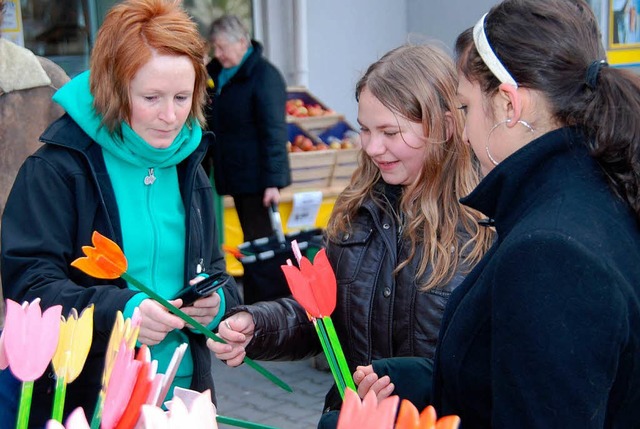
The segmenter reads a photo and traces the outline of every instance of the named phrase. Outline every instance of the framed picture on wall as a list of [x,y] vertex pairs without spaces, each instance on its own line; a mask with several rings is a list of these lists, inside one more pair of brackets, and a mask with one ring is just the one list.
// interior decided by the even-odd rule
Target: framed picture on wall
[[640,64],[640,18],[638,15],[640,8],[640,0],[610,0],[606,2],[607,4],[606,25],[603,29],[607,39],[605,45],[608,49],[608,62],[613,65],[619,65],[621,66],[632,65],[636,66]]

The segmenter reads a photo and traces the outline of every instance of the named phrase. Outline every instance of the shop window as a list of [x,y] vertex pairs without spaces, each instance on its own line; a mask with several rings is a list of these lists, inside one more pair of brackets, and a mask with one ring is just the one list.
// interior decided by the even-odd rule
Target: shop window
[[91,45],[91,38],[94,31],[91,24],[89,0],[55,0],[55,7],[52,6],[52,0],[20,0],[23,28],[24,46],[38,55],[47,57],[59,64],[69,75],[73,76],[88,68],[89,56]]

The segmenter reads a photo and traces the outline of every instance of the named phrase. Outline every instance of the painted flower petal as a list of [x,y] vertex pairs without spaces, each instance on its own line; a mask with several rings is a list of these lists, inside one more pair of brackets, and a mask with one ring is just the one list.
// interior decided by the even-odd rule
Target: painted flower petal
[[70,264],[93,277],[105,279],[114,279],[119,277],[127,270],[127,261],[122,251],[116,243],[94,230],[92,237],[92,242],[95,247],[87,246],[83,246],[82,249],[86,256],[78,258]]
[[114,273],[107,271],[100,267],[96,264],[96,260],[88,257],[80,257],[72,262],[70,265],[79,269],[85,273],[93,277],[103,279],[114,279],[120,276]]
[[143,344],[137,354],[136,358],[141,364],[135,384],[128,403],[116,427],[118,429],[133,429],[137,422],[141,413],[141,408],[145,403],[151,387],[152,378],[155,374],[151,374],[151,359],[150,352],[147,346]]
[[404,399],[401,403],[400,408],[396,422],[395,429],[418,429],[420,422],[419,413],[416,407],[408,400]]
[[314,266],[317,276],[317,284],[311,284],[312,287],[321,312],[323,316],[330,316],[335,309],[337,296],[337,284],[334,272],[327,257],[325,248],[317,252],[314,258]]
[[378,403],[375,393],[369,390],[362,402],[354,390],[347,388],[345,394],[343,405],[338,420],[337,429],[361,429],[359,428],[382,429],[391,428],[392,429],[399,399],[398,395],[386,398]]
[[143,405],[141,413],[141,421],[143,429],[169,429],[169,418],[165,411],[160,408],[153,405]]
[[123,252],[115,242],[102,235],[95,230],[92,235],[92,242],[94,245],[106,259],[112,262],[121,272],[125,272],[127,269],[127,261]]
[[92,304],[83,310],[75,324],[75,328],[73,333],[72,346],[72,353],[67,376],[67,382],[71,384],[81,373],[91,347],[93,336],[93,319],[95,306]]
[[317,318],[321,317],[321,313],[308,280],[298,268],[290,265],[281,266],[290,289],[295,300],[312,316]]
[[4,349],[4,332],[3,330],[1,334],[0,332],[0,370],[4,370],[5,369],[9,366],[9,362]]
[[72,309],[67,319],[61,316],[60,335],[56,351],[52,359],[52,363],[57,377],[64,377],[67,383],[71,383],[78,377],[84,366],[91,345],[93,332],[93,318],[94,306],[90,305],[89,307],[85,308],[79,318],[76,309]]
[[217,429],[216,414],[216,410],[211,400],[210,390],[208,390],[196,396],[196,398],[188,405],[191,424],[193,428],[206,429]]
[[435,429],[437,420],[437,416],[434,406],[429,405],[421,412],[419,416],[420,424],[420,428]]
[[78,407],[69,415],[65,423],[65,426],[55,420],[51,419],[47,423],[46,429],[90,429],[90,425],[88,423],[82,407]]
[[438,429],[458,429],[460,425],[461,421],[460,417],[456,415],[449,415],[441,418],[437,421],[435,428]]
[[120,419],[131,396],[138,374],[142,362],[133,359],[134,350],[128,349],[123,341],[120,346],[118,352],[107,388],[101,424],[101,429],[113,429]]
[[34,381],[43,374],[52,358],[57,346],[59,335],[60,318],[62,310],[62,305],[52,306],[42,314],[38,298],[30,304],[26,304],[22,306],[11,300],[7,300],[7,306],[4,333],[4,348],[12,373],[22,381]]

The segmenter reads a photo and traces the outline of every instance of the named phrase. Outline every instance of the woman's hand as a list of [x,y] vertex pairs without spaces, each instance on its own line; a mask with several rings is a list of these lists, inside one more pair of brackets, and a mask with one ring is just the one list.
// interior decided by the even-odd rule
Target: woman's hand
[[269,207],[272,203],[277,205],[280,201],[280,193],[277,187],[272,187],[270,188],[266,188],[264,192],[263,199],[263,204],[265,207]]
[[358,366],[353,375],[354,382],[357,386],[357,392],[361,399],[372,389],[376,395],[378,402],[388,397],[392,394],[395,387],[388,376],[384,376],[379,379],[378,375],[374,372],[372,364],[367,366]]
[[[215,292],[210,295],[196,300],[191,305],[181,308],[182,311],[193,318],[203,326],[207,327],[217,315],[220,309],[220,305],[221,299],[218,293]],[[196,284],[205,279],[205,277],[197,276],[189,282],[192,285]],[[193,328],[192,326],[188,325],[188,327]]]
[[[177,316],[170,313],[164,306],[152,299],[148,298],[143,300],[139,305],[139,309],[141,317],[141,323],[138,338],[139,342],[151,346],[160,343],[166,336],[169,332],[175,329],[181,329],[185,326],[185,322]],[[178,307],[182,304],[182,300],[179,299],[168,302]]]
[[220,343],[210,339],[207,340],[207,346],[215,355],[219,359],[225,361],[230,366],[237,366],[241,364],[246,354],[245,347],[252,339],[255,328],[255,324],[252,315],[247,312],[239,312],[222,321],[218,328],[218,335],[228,343],[226,344]]

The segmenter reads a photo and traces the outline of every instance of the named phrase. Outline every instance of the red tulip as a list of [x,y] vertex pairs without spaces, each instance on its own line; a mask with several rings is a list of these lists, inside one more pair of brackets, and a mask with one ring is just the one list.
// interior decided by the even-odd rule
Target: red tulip
[[325,249],[321,249],[315,256],[313,265],[306,257],[299,258],[300,269],[290,265],[281,266],[294,298],[300,303],[311,316],[318,318],[330,315],[335,308],[336,304],[337,287],[334,273],[326,255]]

